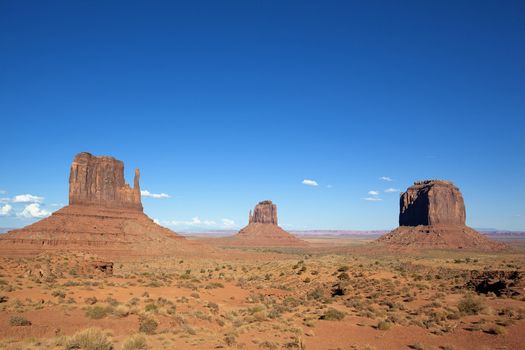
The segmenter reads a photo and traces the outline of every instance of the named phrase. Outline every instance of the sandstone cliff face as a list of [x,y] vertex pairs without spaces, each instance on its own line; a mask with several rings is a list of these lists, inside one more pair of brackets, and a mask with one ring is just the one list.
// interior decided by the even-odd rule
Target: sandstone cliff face
[[278,224],[277,215],[277,209],[276,205],[269,200],[265,200],[258,203],[255,208],[253,214],[250,210],[249,223],[273,224],[276,225]]
[[449,181],[437,180],[428,180],[424,181],[416,182],[410,187],[401,195],[400,202],[399,226],[437,225],[447,225],[464,226],[466,214],[462,195],[458,188]]
[[101,207],[143,210],[141,202],[140,187],[139,183],[140,173],[137,168],[135,172],[134,187],[133,189],[125,182],[124,175],[124,166],[123,162],[112,157],[106,156],[94,156],[89,153],[83,152],[76,155],[71,166],[69,182],[69,205],[92,205]]

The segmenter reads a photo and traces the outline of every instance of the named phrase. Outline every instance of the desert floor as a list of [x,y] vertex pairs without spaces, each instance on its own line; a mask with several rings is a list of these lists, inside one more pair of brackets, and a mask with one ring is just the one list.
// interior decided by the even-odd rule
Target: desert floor
[[[523,271],[525,266],[524,241],[507,241],[516,248],[507,253],[490,253],[447,251],[402,252],[390,251],[371,246],[368,239],[349,238],[311,237],[311,247],[303,249],[249,249],[217,248],[223,257],[193,256],[114,261],[113,276],[85,269],[97,256],[68,252],[45,254],[32,258],[0,258],[0,349],[218,349],[521,349],[525,348],[525,299],[522,295],[475,294],[466,284],[470,270]],[[213,239],[194,238],[208,243]]]

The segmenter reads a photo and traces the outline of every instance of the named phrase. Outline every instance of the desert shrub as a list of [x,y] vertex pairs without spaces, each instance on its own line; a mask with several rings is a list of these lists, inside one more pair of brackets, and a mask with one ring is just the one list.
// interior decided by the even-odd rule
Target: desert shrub
[[126,339],[123,345],[122,350],[144,350],[148,349],[148,348],[145,336],[141,334],[134,334],[136,335],[132,335]]
[[343,272],[341,273],[336,277],[340,280],[345,281],[346,281],[350,279],[349,275],[345,272]]
[[485,307],[484,306],[480,300],[469,295],[467,296],[466,296],[460,301],[458,305],[458,309],[462,314],[469,315],[476,315],[482,311]]
[[101,319],[105,317],[113,311],[113,308],[109,307],[98,306],[94,306],[86,309],[86,316],[92,319]]
[[95,297],[87,297],[89,298],[85,298],[84,301],[87,304],[92,305],[96,303],[97,303],[98,299]]
[[18,315],[17,315],[10,317],[10,325],[13,326],[28,326],[32,324],[31,322],[22,316]]
[[227,333],[224,338],[224,343],[225,341],[226,345],[231,347],[232,346],[236,344],[236,335],[233,333]]
[[224,285],[222,283],[218,282],[212,282],[208,284],[205,287],[205,289],[209,289],[224,288]]
[[277,349],[279,346],[279,344],[275,342],[267,341],[263,341],[258,344],[259,348],[268,349]]
[[344,318],[346,314],[345,313],[340,311],[333,308],[329,308],[321,317],[320,315],[320,319],[325,320],[341,320]]
[[312,290],[307,293],[307,298],[310,299],[318,300],[323,298],[324,296],[324,290],[321,286],[317,286],[316,288]]
[[139,319],[139,332],[142,332],[146,334],[154,334],[158,326],[158,324],[154,319],[149,317],[141,316]]
[[377,325],[377,329],[382,330],[389,330],[391,328],[392,324],[391,322],[384,320],[383,321],[379,321]]
[[150,312],[157,313],[158,311],[158,306],[156,304],[152,303],[145,305],[145,312]]
[[130,312],[129,308],[123,305],[120,305],[118,306],[112,310],[112,312],[113,316],[121,318],[127,317],[128,316]]
[[212,302],[208,302],[207,306],[210,310],[211,312],[216,313],[219,311],[219,305],[216,303]]
[[65,294],[64,292],[59,290],[56,290],[52,292],[52,296],[60,298],[65,298]]
[[87,350],[112,350],[113,346],[110,340],[105,336],[101,330],[94,328],[88,328],[75,334],[67,339],[65,343],[65,349],[68,350],[78,349]]
[[496,325],[496,326],[489,328],[488,333],[496,335],[503,335],[507,334],[507,330],[503,326],[499,325]]
[[117,300],[111,297],[107,297],[105,301],[112,306],[116,306],[120,304]]

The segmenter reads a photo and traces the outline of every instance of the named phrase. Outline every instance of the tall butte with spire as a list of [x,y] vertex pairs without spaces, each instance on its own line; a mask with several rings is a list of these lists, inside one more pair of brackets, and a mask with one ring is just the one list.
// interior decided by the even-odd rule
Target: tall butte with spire
[[106,256],[130,256],[171,255],[189,245],[195,245],[172,231],[157,224],[144,213],[141,201],[140,183],[140,171],[136,168],[133,189],[124,180],[124,162],[109,156],[95,156],[85,151],[75,156],[71,166],[69,181],[69,205],[62,208],[48,217],[26,227],[8,232],[0,237],[0,255],[28,255],[37,254],[43,251],[70,250],[88,252]]
[[507,248],[504,244],[493,241],[466,225],[466,211],[463,197],[460,191],[451,181],[441,180],[425,180],[415,182],[413,186],[409,187],[406,192],[402,193],[400,199],[399,227],[378,239],[377,242],[398,248],[402,247],[460,249],[491,250],[499,250]]
[[267,247],[299,247],[308,246],[307,242],[296,237],[284,230],[278,225],[277,212],[277,206],[269,200],[258,202],[253,211],[250,211],[248,225],[241,230],[229,240],[229,245],[240,246]]

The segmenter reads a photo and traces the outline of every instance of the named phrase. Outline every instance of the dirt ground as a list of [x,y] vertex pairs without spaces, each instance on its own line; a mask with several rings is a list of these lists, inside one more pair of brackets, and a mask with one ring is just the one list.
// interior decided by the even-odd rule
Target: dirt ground
[[[99,257],[72,252],[42,254],[33,258],[0,258],[0,349],[218,349],[523,349],[525,342],[525,299],[522,281],[516,276],[516,285],[482,294],[475,291],[470,283],[472,271],[523,274],[525,265],[524,245],[518,241],[514,250],[502,253],[490,253],[459,251],[428,251],[394,252],[369,247],[370,239],[309,237],[310,248],[274,249],[219,248],[223,256],[168,257],[138,261],[114,260],[113,273],[85,269]],[[79,342],[85,329],[92,329],[91,343],[99,343],[98,347],[89,347],[89,341]]]

